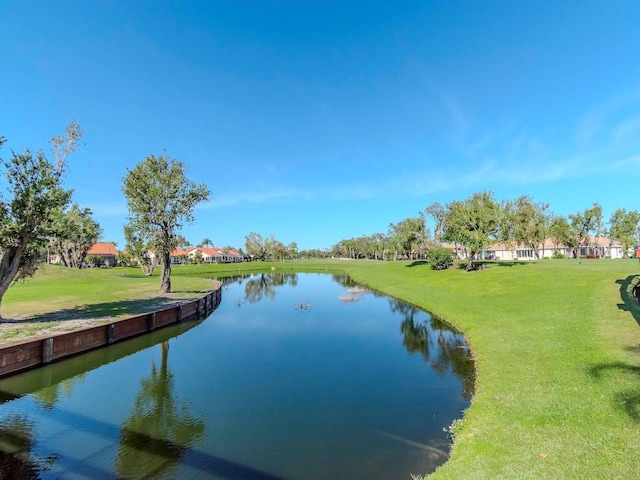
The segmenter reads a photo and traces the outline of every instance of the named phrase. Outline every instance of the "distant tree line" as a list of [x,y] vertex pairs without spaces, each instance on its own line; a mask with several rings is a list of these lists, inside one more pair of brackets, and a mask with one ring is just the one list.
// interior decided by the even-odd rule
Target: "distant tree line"
[[[514,200],[497,201],[491,191],[473,194],[464,200],[456,200],[443,205],[437,202],[430,204],[418,216],[405,219],[395,224],[391,223],[387,232],[341,240],[332,247],[330,255],[340,257],[385,260],[410,259],[428,259],[436,254],[441,257],[443,250],[433,250],[445,243],[453,245],[456,252],[460,251],[468,259],[467,270],[475,269],[474,261],[491,243],[502,242],[511,247],[523,246],[532,250],[535,258],[540,259],[546,241],[550,240],[557,250],[558,246],[563,245],[570,248],[574,258],[578,258],[581,247],[598,246],[601,238],[606,237],[612,244],[615,240],[621,244],[624,254],[635,244],[640,215],[637,210],[616,209],[608,221],[604,220],[601,206],[596,202],[590,207],[565,217],[549,211],[549,204],[534,201],[529,195],[523,195]],[[600,249],[595,248],[596,256],[600,255]]]

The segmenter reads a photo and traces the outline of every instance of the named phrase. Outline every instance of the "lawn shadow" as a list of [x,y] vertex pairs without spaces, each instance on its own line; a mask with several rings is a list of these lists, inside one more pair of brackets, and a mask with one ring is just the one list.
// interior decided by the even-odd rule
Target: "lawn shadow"
[[410,268],[418,266],[427,265],[429,265],[429,262],[425,260],[417,260],[405,266],[409,268]]
[[521,265],[534,264],[538,262],[532,261],[493,261],[488,264],[495,265],[502,267],[511,267]]
[[[602,379],[606,376],[621,377],[616,380],[624,385],[633,384],[637,387],[618,391],[612,394],[613,401],[615,408],[622,409],[635,423],[640,423],[640,365],[620,361],[598,364],[590,367],[588,371],[591,376],[597,379]],[[640,304],[634,293],[634,288],[638,283],[638,276],[630,275],[623,279],[619,279],[615,281],[619,286],[620,297],[622,302],[617,305],[619,309],[630,313],[638,324],[640,324]],[[631,353],[640,354],[640,344],[625,348]]]
[[[475,268],[471,271],[481,270],[495,266],[502,267],[512,267],[520,265],[524,265],[538,263],[534,261],[521,261],[513,260],[515,261],[499,260],[476,260],[474,262]],[[458,269],[466,269],[467,261],[463,261],[458,264]]]
[[620,285],[619,291],[622,302],[618,304],[618,309],[629,312],[634,318],[639,325],[640,323],[640,304],[633,293],[634,287],[638,284],[637,280],[639,276],[631,275],[623,279],[616,280],[616,283]]
[[81,305],[35,315],[29,318],[21,319],[15,319],[1,318],[0,323],[8,323],[22,326],[27,325],[57,321],[62,323],[73,320],[97,320],[108,318],[122,317],[140,314],[186,302],[206,295],[209,291],[189,290],[171,292],[175,295],[159,295],[145,299],[125,300]]
[[[614,393],[613,398],[614,407],[623,410],[635,423],[640,423],[640,387],[633,389],[628,389]],[[606,372],[614,372],[631,375],[635,379],[635,383],[638,384],[638,380],[640,376],[640,366],[633,365],[623,362],[613,362],[609,363],[594,365],[589,370],[589,374],[597,379],[602,378]]]

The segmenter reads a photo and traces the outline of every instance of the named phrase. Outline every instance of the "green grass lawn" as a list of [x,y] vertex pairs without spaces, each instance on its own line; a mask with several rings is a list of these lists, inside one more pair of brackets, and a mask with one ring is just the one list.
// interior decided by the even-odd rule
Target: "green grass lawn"
[[[293,271],[346,271],[357,281],[421,307],[459,327],[465,334],[477,358],[476,396],[457,429],[452,458],[430,478],[439,479],[640,478],[640,305],[629,295],[631,282],[640,269],[636,260],[550,260],[518,264],[492,264],[481,271],[468,273],[460,269],[438,272],[407,262],[332,261],[322,261],[174,267],[172,279],[176,288],[186,293],[207,288],[208,277],[271,269]],[[93,304],[121,311],[134,304],[136,295],[150,300],[159,287],[159,277],[143,278],[135,270],[121,269],[62,272],[49,269],[34,280],[11,288],[3,304],[3,314],[10,317],[13,309],[24,312],[37,303],[39,310],[91,309]],[[124,309],[116,306],[123,301]]]

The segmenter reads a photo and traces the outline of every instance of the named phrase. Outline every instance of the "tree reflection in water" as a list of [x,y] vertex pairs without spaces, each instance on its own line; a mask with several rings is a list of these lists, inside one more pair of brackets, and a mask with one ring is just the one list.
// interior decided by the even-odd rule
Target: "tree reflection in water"
[[60,400],[63,398],[70,398],[76,386],[82,383],[86,376],[86,372],[72,377],[65,379],[36,391],[32,393],[32,396],[37,403],[45,410],[52,411]]
[[286,285],[296,286],[298,282],[298,277],[297,273],[288,273],[274,272],[272,273],[255,275],[248,279],[245,285],[245,299],[251,303],[259,303],[264,297],[273,300],[275,297],[275,287]]
[[2,420],[0,424],[0,479],[39,479],[41,471],[49,469],[59,456],[51,455],[43,460],[37,461],[32,458],[31,451],[35,444],[33,432],[34,425],[32,421],[25,416],[16,414]]
[[171,477],[175,468],[192,445],[201,439],[204,433],[205,425],[202,420],[194,418],[188,410],[188,406],[177,399],[173,391],[173,376],[168,366],[169,343],[166,341],[161,344],[162,358],[159,370],[153,362],[150,376],[141,380],[141,389],[136,398],[133,410],[129,416],[123,423],[120,430],[120,441],[116,465],[118,476],[128,478],[154,478],[167,476]]
[[463,382],[463,398],[471,399],[474,391],[475,373],[473,360],[463,335],[445,322],[431,316],[428,320],[416,321],[416,314],[421,311],[412,305],[393,299],[389,299],[391,310],[404,316],[400,329],[403,336],[403,345],[409,354],[420,354],[433,370],[442,375],[450,371],[460,378]]

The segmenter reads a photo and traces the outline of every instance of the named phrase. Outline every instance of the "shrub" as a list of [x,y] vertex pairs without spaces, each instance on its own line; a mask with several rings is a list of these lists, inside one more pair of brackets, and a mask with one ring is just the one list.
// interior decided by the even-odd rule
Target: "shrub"
[[453,255],[451,250],[447,248],[443,247],[434,247],[429,250],[428,255],[429,264],[433,270],[442,270],[447,269],[453,265]]

